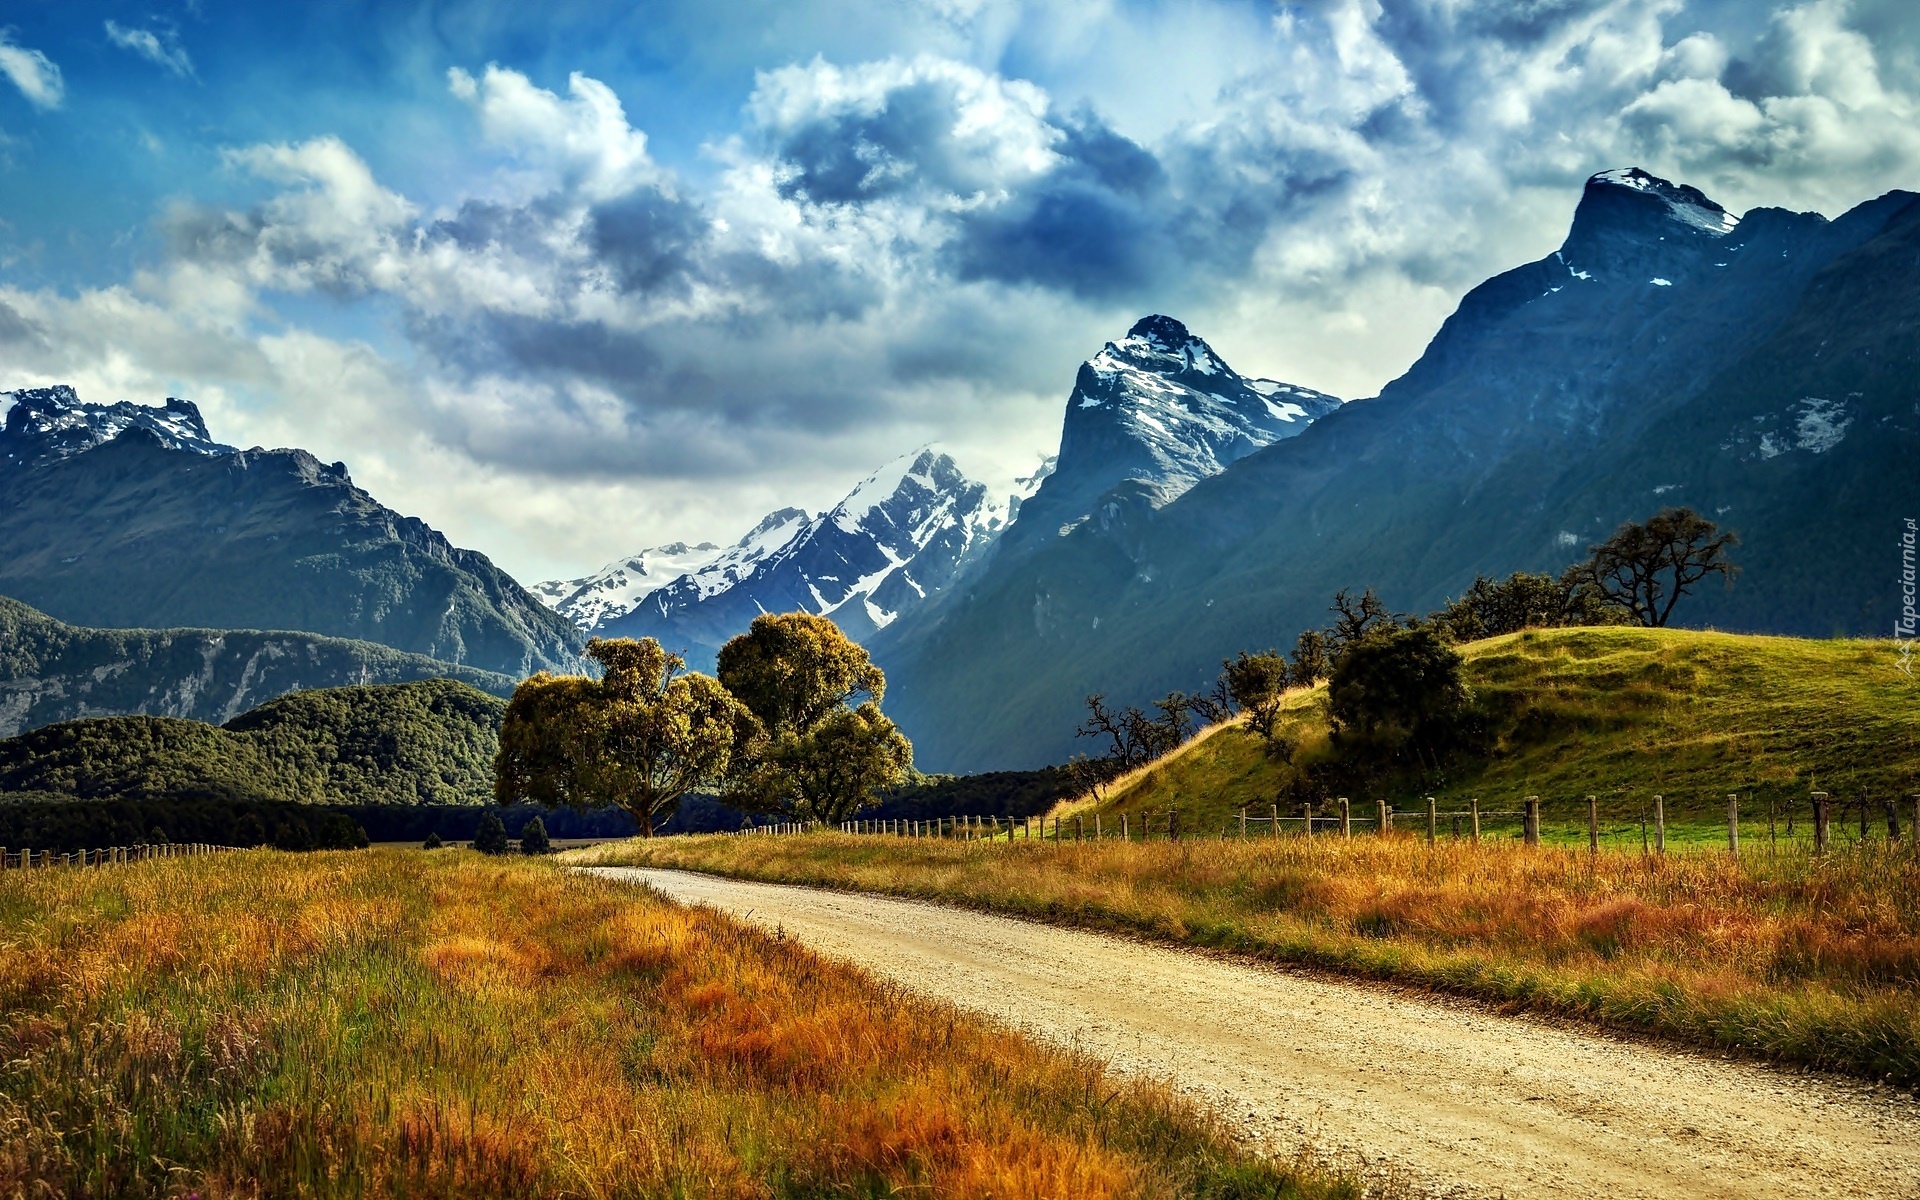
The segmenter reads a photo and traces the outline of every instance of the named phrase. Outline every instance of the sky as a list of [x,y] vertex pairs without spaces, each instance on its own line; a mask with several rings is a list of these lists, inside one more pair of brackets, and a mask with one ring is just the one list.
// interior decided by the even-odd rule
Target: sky
[[1053,449],[1077,365],[1152,311],[1180,317],[1237,370],[1363,399],[1408,367],[1468,288],[1558,246],[1589,174],[1632,164],[1701,188],[1735,212],[1770,205],[1835,214],[1893,188],[1920,189],[1920,7],[1907,0],[1164,0],[677,0],[621,5],[576,0],[324,0],[296,5],[199,0],[0,0],[0,389],[71,382],[87,401],[194,399],[222,442],[308,448],[387,503],[488,554],[524,581],[581,575],[620,555],[673,540],[734,541],[774,507],[827,508],[871,470],[928,442],[948,448],[973,475],[1005,488]]

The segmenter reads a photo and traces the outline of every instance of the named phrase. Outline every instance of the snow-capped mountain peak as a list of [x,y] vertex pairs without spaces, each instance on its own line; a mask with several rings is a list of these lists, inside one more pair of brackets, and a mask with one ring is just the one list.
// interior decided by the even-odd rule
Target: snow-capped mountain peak
[[1708,197],[1697,188],[1664,180],[1638,167],[1605,170],[1589,178],[1589,188],[1599,185],[1623,188],[1657,198],[1665,207],[1670,218],[1706,233],[1718,236],[1731,232],[1739,223],[1739,218]]
[[604,620],[630,612],[657,589],[692,571],[696,571],[724,552],[721,547],[711,542],[698,543],[674,542],[643,550],[610,563],[590,575],[570,580],[551,580],[534,585],[530,591],[545,604],[567,618],[579,628],[588,631]]
[[49,387],[0,392],[0,413],[4,413],[4,426],[0,430],[0,460],[18,465],[36,464],[72,456],[115,438],[132,427],[145,430],[169,447],[211,455],[234,453],[236,448],[213,441],[195,403],[170,396],[162,405],[143,405],[124,400],[113,404],[83,403],[69,384]]
[[1044,476],[1045,464],[1011,496],[991,496],[986,485],[972,480],[937,446],[924,446],[888,464],[855,485],[841,502],[817,517],[793,508],[771,514],[735,545],[650,592],[627,613],[603,615],[591,630],[606,636],[654,636],[698,666],[710,663],[720,644],[746,628],[758,613],[801,610],[830,616],[856,640],[868,637],[948,588],[980,562],[1007,527],[1019,503]]
[[1023,510],[1012,544],[1025,547],[1081,524],[1109,490],[1126,481],[1136,481],[1142,496],[1154,507],[1166,504],[1244,455],[1302,431],[1309,423],[1340,406],[1338,398],[1280,381],[1241,378],[1206,342],[1173,317],[1152,314],[1135,323],[1124,338],[1109,343],[1082,365],[1068,403],[1056,468]]

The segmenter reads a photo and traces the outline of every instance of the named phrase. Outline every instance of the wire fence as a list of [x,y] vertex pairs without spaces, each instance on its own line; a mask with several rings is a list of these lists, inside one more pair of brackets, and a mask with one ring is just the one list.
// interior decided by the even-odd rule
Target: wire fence
[[1756,846],[1821,854],[1832,848],[1882,840],[1920,846],[1920,796],[1838,798],[1814,791],[1799,803],[1728,793],[1723,814],[1702,822],[1697,813],[1671,826],[1665,796],[1655,793],[1643,801],[1604,801],[1594,794],[1584,798],[1585,817],[1566,817],[1564,804],[1546,818],[1540,796],[1524,796],[1517,807],[1484,807],[1474,798],[1463,808],[1443,808],[1430,796],[1423,806],[1398,809],[1382,801],[1362,806],[1345,797],[1283,811],[1280,805],[1240,808],[1225,821],[1202,821],[1176,807],[1033,817],[963,816],[848,820],[831,826],[822,822],[778,822],[741,829],[735,836],[785,836],[829,829],[851,835],[940,840],[1073,842],[1178,840],[1185,838],[1339,837],[1401,835],[1431,841],[1504,841],[1657,854],[1673,849],[1720,845],[1736,853]]
[[196,843],[157,843],[64,852],[28,849],[12,850],[0,846],[0,870],[37,869],[60,867],[97,867],[163,859],[194,857],[234,851],[235,847]]

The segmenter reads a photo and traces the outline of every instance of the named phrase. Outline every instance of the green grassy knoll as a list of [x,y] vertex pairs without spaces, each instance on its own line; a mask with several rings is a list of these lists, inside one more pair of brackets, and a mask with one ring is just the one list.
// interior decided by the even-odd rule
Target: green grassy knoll
[[[1547,839],[1586,840],[1586,795],[1599,796],[1603,834],[1611,844],[1636,847],[1655,793],[1665,799],[1670,845],[1724,840],[1727,795],[1741,796],[1743,838],[1766,838],[1770,806],[1778,838],[1809,836],[1809,792],[1823,789],[1835,797],[1835,838],[1859,836],[1857,800],[1867,796],[1871,835],[1885,836],[1881,803],[1920,792],[1920,685],[1898,670],[1896,649],[1887,641],[1794,639],[1691,631],[1609,627],[1529,631],[1462,646],[1480,744],[1437,763],[1387,762],[1369,748],[1340,744],[1329,736],[1323,686],[1290,696],[1284,726],[1299,745],[1290,763],[1268,753],[1263,739],[1239,726],[1222,727],[1109,787],[1098,804],[1085,800],[1058,811],[1103,816],[1177,808],[1194,831],[1238,831],[1237,812],[1245,804],[1257,817],[1279,800],[1285,815],[1298,815],[1302,796],[1314,796],[1323,815],[1335,793],[1348,795],[1355,818],[1372,818],[1381,799],[1424,833],[1426,795],[1445,813],[1463,812],[1476,797],[1485,812],[1517,812],[1527,794],[1540,796]],[[1518,816],[1487,817],[1482,836],[1518,836]],[[1901,799],[1902,825],[1912,819],[1911,799]],[[1443,836],[1454,831],[1450,815],[1440,822]]]

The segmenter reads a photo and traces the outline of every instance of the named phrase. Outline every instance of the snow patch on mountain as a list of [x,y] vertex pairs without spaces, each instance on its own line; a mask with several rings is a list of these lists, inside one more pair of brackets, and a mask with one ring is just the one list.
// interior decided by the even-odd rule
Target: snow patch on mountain
[[639,551],[607,565],[592,574],[577,579],[545,581],[529,589],[542,603],[569,619],[578,628],[589,631],[604,620],[629,613],[655,591],[683,575],[702,569],[725,551],[713,542],[697,543],[675,542]]
[[1591,177],[1589,186],[1597,184],[1621,187],[1655,196],[1664,203],[1671,218],[1706,233],[1720,236],[1729,233],[1738,226],[1740,219],[1694,187],[1671,183],[1637,167],[1603,171]]
[[162,405],[143,405],[124,400],[113,404],[84,403],[71,385],[0,392],[4,425],[0,427],[0,460],[19,465],[38,464],[72,456],[113,439],[130,429],[144,429],[169,447],[209,455],[235,454],[236,448],[213,441],[195,403],[170,396]]

